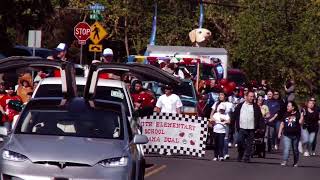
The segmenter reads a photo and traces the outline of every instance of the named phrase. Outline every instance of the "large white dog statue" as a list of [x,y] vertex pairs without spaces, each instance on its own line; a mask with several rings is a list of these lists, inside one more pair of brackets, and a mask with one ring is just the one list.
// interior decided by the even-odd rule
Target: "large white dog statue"
[[200,28],[192,30],[189,34],[189,37],[193,45],[193,46],[198,47],[205,47],[212,34],[210,33],[212,32],[207,29],[201,28]]

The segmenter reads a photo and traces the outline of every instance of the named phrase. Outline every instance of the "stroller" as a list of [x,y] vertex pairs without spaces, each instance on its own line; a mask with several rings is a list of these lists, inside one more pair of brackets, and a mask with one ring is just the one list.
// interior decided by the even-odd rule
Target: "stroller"
[[254,140],[252,146],[253,150],[252,151],[252,157],[257,156],[260,158],[265,158],[266,156],[266,151],[265,134],[265,129],[261,130],[260,130],[256,132],[255,131]]

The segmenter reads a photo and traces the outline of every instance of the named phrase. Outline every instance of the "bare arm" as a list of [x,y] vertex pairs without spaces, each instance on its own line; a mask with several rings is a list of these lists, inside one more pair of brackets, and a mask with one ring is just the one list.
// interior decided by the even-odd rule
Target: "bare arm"
[[162,112],[160,111],[162,110],[158,107],[155,107],[155,111],[158,113]]
[[176,110],[177,114],[180,114],[181,112],[181,108],[177,108]]
[[[275,120],[278,116],[278,113],[276,114],[270,119],[269,118],[269,122],[271,122]],[[269,114],[269,116],[270,116],[270,115]]]
[[304,113],[301,113],[300,115],[299,124],[302,125],[303,125],[304,121]]
[[282,132],[284,127],[284,123],[282,122],[281,122],[278,134],[278,138],[280,139],[282,135]]

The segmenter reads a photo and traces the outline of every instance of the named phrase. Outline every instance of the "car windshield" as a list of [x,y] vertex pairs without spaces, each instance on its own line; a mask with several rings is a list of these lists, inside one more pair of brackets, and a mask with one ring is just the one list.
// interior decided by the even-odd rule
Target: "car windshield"
[[173,89],[173,93],[174,93],[182,97],[190,98],[194,98],[194,88],[192,82],[191,82],[185,81],[187,82],[184,82],[180,85],[179,86],[175,86]]
[[[193,82],[188,81],[184,81],[181,85],[177,86],[174,86],[173,91],[173,92],[181,97],[190,98],[195,98],[195,94],[194,87],[192,83]],[[143,82],[143,86],[144,88],[149,90],[153,92],[158,97],[162,95],[163,93],[163,92],[161,87],[163,86],[156,82],[145,81],[147,82]]]
[[[200,68],[200,74],[201,72],[200,79],[202,80],[215,79],[215,76],[213,72],[212,71],[213,66],[207,65],[201,65]],[[186,67],[188,70],[192,75],[196,75],[197,73],[197,69],[195,65],[189,65],[191,66],[186,66]]]
[[18,134],[46,135],[57,136],[70,136],[77,137],[94,138],[117,139],[123,139],[123,125],[122,119],[121,112],[112,110],[87,109],[87,110],[79,112],[73,112],[61,110],[31,110],[27,112],[19,119],[15,133]]

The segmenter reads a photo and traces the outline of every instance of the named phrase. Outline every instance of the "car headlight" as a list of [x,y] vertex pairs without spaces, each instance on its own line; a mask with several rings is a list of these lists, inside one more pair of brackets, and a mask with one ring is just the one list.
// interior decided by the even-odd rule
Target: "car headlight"
[[12,151],[6,150],[5,149],[2,153],[2,157],[3,159],[12,161],[21,162],[26,161],[28,158],[27,157],[23,155]]
[[117,158],[112,158],[101,161],[97,164],[99,164],[105,167],[120,167],[127,166],[128,162],[128,158],[126,157],[119,157]]

